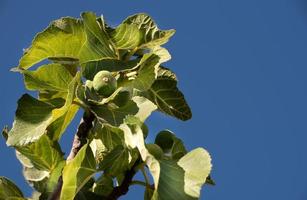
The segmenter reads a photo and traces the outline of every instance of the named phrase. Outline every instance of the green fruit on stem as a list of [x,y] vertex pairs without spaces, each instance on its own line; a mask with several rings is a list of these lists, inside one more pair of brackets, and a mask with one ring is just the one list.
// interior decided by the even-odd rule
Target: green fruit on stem
[[103,96],[106,97],[110,96],[116,89],[117,87],[117,81],[112,75],[109,71],[99,71],[95,76],[93,80],[93,87],[94,89],[98,94]]
[[92,89],[93,87],[93,82],[89,80],[86,80],[85,85],[87,88]]

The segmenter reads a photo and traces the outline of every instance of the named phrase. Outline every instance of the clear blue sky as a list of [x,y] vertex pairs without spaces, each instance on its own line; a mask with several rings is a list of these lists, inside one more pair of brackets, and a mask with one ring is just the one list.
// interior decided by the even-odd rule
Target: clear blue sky
[[[51,20],[64,16],[78,16],[81,11],[89,10],[103,15],[111,25],[116,25],[128,15],[138,12],[148,12],[162,28],[173,28],[178,31],[167,46],[174,57],[167,65],[177,73],[180,81],[179,85],[191,106],[193,113],[193,119],[187,122],[181,122],[159,114],[154,114],[148,122],[152,134],[150,140],[159,129],[169,128],[183,139],[189,149],[201,146],[207,148],[213,158],[213,177],[218,185],[214,187],[204,187],[201,199],[212,200],[307,200],[307,194],[307,23],[307,0],[209,0],[173,1],[157,0],[153,1],[53,0],[46,1],[22,0],[0,0],[0,47],[1,57],[0,61],[1,91],[0,125],[12,124],[17,99],[25,92],[22,77],[8,70],[17,64],[23,48],[28,47],[34,35],[48,25]],[[27,196],[31,193],[23,179],[20,165],[14,156],[14,151],[6,147],[3,139],[0,139],[0,153],[1,157],[0,174],[9,177],[19,185]],[[142,188],[132,186],[130,194],[122,199],[142,199]],[[61,144],[66,144],[65,151],[68,151],[74,130],[72,126],[66,134]],[[77,119],[72,125],[76,126]]]

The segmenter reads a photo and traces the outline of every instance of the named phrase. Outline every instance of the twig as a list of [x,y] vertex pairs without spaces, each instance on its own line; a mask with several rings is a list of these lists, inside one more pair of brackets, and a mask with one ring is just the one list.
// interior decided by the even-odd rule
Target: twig
[[109,200],[116,200],[121,196],[127,194],[128,190],[129,192],[129,187],[131,184],[133,180],[132,180],[137,171],[136,172],[135,167],[139,165],[140,161],[141,160],[137,160],[133,166],[132,166],[130,170],[126,171],[124,179],[122,182],[122,184],[114,188],[112,192],[110,193],[106,199]]

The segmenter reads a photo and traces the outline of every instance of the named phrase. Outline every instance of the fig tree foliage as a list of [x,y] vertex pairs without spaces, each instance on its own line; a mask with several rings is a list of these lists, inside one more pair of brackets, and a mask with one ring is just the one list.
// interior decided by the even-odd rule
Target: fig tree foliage
[[[5,177],[0,177],[0,199],[59,199],[63,200],[84,199],[117,199],[128,192],[129,187],[135,184],[144,185],[144,196],[135,199],[158,200],[182,200],[199,199],[202,186],[206,183],[214,184],[210,177],[211,167],[211,157],[205,149],[198,148],[188,151],[181,140],[170,130],[161,130],[155,137],[155,141],[145,141],[149,131],[144,123],[153,111],[158,111],[184,121],[192,117],[191,111],[182,93],[178,88],[176,75],[163,64],[172,58],[163,46],[174,35],[175,30],[160,30],[149,15],[141,13],[130,16],[116,27],[109,26],[104,19],[91,12],[83,12],[80,19],[65,17],[54,21],[44,30],[36,35],[30,47],[25,51],[14,71],[23,75],[26,90],[35,91],[37,95],[24,94],[18,101],[15,119],[11,128],[4,128],[3,135],[8,146],[15,148],[16,155],[23,167],[23,175],[35,191],[32,197],[26,198],[14,183]],[[80,109],[84,113],[74,139],[71,151],[67,158],[61,148],[59,141],[64,133]],[[133,176],[139,171],[144,175],[144,180],[138,180]]]

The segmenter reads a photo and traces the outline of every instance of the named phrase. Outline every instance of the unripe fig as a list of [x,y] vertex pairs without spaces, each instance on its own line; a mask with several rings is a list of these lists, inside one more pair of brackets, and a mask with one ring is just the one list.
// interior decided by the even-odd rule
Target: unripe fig
[[94,89],[98,94],[103,96],[106,97],[110,96],[116,89],[117,87],[117,81],[112,75],[109,71],[103,71],[105,70],[98,72],[95,76],[93,80],[93,87]]

